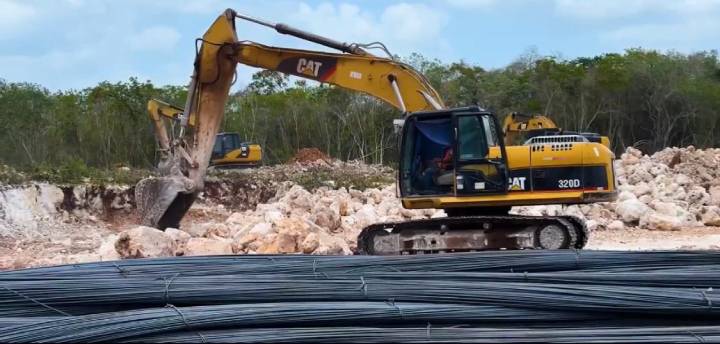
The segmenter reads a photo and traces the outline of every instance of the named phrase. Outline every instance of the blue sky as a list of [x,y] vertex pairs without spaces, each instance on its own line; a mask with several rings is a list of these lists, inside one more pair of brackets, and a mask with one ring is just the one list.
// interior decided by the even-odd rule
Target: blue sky
[[[26,81],[40,84],[53,90],[90,87],[101,81],[123,81],[132,76],[158,84],[185,84],[190,76],[194,50],[194,39],[202,34],[215,17],[228,7],[253,16],[289,24],[343,41],[358,42],[383,41],[394,54],[405,55],[415,52],[447,62],[462,60],[488,68],[505,66],[524,53],[535,51],[541,55],[553,55],[569,58],[621,51],[631,47],[638,47],[685,52],[718,49],[720,42],[720,0],[406,0],[402,1],[358,0],[325,1],[253,0],[122,0],[0,0],[0,78],[10,81]],[[238,37],[267,44],[299,48],[322,49],[313,44],[277,34],[272,30],[254,24],[238,23]],[[238,70],[239,85],[246,84],[253,70],[241,65]]]

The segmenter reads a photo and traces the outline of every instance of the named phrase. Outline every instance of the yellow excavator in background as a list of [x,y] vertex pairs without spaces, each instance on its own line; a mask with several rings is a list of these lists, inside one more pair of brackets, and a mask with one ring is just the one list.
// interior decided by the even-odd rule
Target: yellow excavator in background
[[600,143],[610,148],[609,137],[603,136],[593,133],[581,133],[569,131],[565,131],[557,126],[554,121],[544,115],[539,114],[529,115],[514,112],[507,115],[503,122],[503,130],[505,137],[505,146],[523,145],[527,140],[537,136],[560,135],[580,135],[586,138],[590,141]]
[[[211,157],[214,138],[219,129],[232,80],[238,63],[293,75],[369,94],[400,110],[402,117],[393,122],[400,127],[400,156],[397,185],[403,206],[410,209],[444,209],[449,217],[423,220],[373,224],[363,229],[358,238],[358,253],[384,255],[434,253],[503,249],[563,249],[584,247],[588,236],[584,223],[573,216],[520,216],[507,214],[511,207],[525,205],[590,203],[613,200],[616,195],[612,153],[606,145],[596,141],[596,134],[554,132],[532,137],[520,145],[506,145],[501,125],[494,114],[476,106],[447,108],[440,97],[423,75],[408,65],[392,58],[372,55],[367,51],[375,47],[388,52],[380,42],[364,45],[343,43],[281,24],[276,24],[239,14],[229,8],[218,17],[201,39],[184,111],[180,117],[180,133],[167,144],[169,153],[161,165],[161,177],[142,180],[136,187],[136,199],[144,224],[159,228],[176,227],[196,197],[203,189],[203,180]],[[272,47],[238,39],[235,30],[235,18],[247,20],[342,52],[334,53]],[[195,118],[194,127],[188,124]]]
[[[217,133],[211,157],[210,166],[219,169],[230,169],[260,166],[262,159],[262,150],[260,145],[247,143],[242,141],[238,133]],[[184,111],[183,109],[156,99],[151,99],[148,103],[147,107],[149,115],[153,122],[161,156],[167,155],[169,151],[170,141],[167,124],[168,120],[171,124],[178,123]],[[195,118],[188,119],[188,126],[192,128],[195,124]]]

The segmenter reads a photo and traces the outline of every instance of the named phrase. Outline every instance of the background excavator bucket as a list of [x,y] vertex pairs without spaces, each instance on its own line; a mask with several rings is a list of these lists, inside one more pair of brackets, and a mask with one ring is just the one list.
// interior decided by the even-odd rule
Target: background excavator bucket
[[[185,111],[180,122],[183,128],[179,137],[169,144],[170,152],[159,168],[161,176],[143,179],[135,186],[136,205],[141,217],[142,224],[160,229],[171,227],[179,229],[179,223],[204,187],[204,178],[208,168],[216,135],[219,131],[236,65],[234,45],[237,41],[234,23],[235,11],[227,10],[217,18],[204,35],[200,49],[195,62],[195,68],[189,89]],[[156,132],[165,129],[156,125]],[[158,132],[156,135],[161,142],[162,134]]]

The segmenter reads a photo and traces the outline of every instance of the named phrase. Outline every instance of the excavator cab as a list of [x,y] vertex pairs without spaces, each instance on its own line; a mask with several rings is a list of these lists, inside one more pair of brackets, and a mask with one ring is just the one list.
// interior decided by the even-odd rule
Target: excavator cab
[[211,158],[211,165],[216,168],[227,169],[249,167],[257,166],[261,163],[262,153],[261,147],[256,144],[251,144],[243,141],[238,133],[218,133],[214,143]]
[[508,192],[508,175],[505,149],[497,119],[493,114],[474,107],[468,107],[442,111],[416,112],[406,118],[402,134],[400,177],[402,197],[424,196],[476,196],[486,194],[503,194]]
[[240,136],[236,133],[218,133],[213,147],[211,158],[213,160],[220,159],[230,152],[241,147]]

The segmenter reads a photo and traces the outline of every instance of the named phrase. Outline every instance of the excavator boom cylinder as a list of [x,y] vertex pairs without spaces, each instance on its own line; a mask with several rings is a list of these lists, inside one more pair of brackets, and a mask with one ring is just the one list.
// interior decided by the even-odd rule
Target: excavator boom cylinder
[[264,20],[237,13],[235,13],[236,17],[245,20],[252,22],[271,28],[275,29],[278,33],[292,36],[309,41],[350,54],[361,55],[369,55],[366,51],[356,45],[338,41],[309,32],[281,23],[272,23]]

